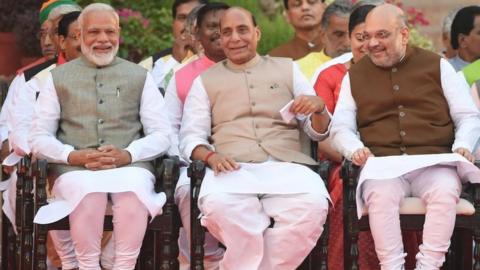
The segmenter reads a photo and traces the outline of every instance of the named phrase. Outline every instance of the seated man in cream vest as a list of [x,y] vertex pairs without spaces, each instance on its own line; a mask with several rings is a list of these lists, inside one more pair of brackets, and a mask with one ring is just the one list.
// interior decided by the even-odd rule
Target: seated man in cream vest
[[[201,222],[220,241],[227,247],[219,269],[253,270],[258,269],[296,269],[314,246],[322,231],[328,210],[327,192],[319,176],[302,164],[315,164],[314,160],[300,151],[299,126],[314,140],[324,139],[327,135],[330,116],[322,100],[316,96],[312,87],[290,58],[260,57],[256,52],[260,32],[251,13],[236,7],[226,10],[220,21],[220,41],[227,59],[219,62],[196,78],[186,100],[180,133],[180,150],[186,159],[204,161],[208,167],[200,192],[199,206],[203,215]],[[289,111],[297,117],[288,122],[283,120],[279,111],[292,100]],[[271,217],[274,221],[274,227],[269,229]]]
[[139,66],[117,57],[119,38],[119,18],[112,6],[97,3],[87,6],[78,17],[81,34],[81,48],[83,56],[55,68],[48,75],[35,106],[35,114],[29,139],[33,154],[53,162],[52,173],[57,176],[52,191],[54,198],[49,204],[41,208],[35,217],[35,222],[41,224],[51,223],[69,215],[71,236],[80,269],[99,270],[100,242],[102,237],[104,217],[108,198],[112,201],[115,259],[112,269],[134,269],[148,222],[148,216],[158,215],[165,201],[165,195],[155,193],[153,186],[154,178],[152,165],[149,161],[164,153],[170,147],[168,118],[164,114],[163,99],[150,74]]
[[479,114],[464,84],[448,62],[436,54],[419,48],[408,46],[409,32],[404,14],[397,6],[384,4],[372,10],[367,16],[365,29],[366,49],[368,55],[352,67],[344,78],[332,125],[332,139],[340,153],[357,165],[364,166],[360,176],[357,197],[358,215],[362,215],[363,207],[368,208],[369,222],[381,268],[399,270],[404,268],[405,256],[400,227],[399,209],[404,197],[419,197],[425,205],[426,213],[422,243],[416,256],[416,269],[439,269],[443,264],[455,223],[456,207],[461,189],[461,180],[480,182],[479,170],[470,162],[474,159],[471,152],[480,134],[480,123]]

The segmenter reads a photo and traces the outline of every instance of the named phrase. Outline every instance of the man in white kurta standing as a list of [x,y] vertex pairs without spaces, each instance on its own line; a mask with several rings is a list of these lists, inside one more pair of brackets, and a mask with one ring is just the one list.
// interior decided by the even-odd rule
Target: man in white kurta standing
[[[370,226],[376,250],[382,269],[404,269],[405,257],[399,221],[399,208],[404,196],[420,197],[426,206],[426,216],[423,233],[423,242],[417,255],[416,269],[439,269],[443,264],[455,223],[456,207],[461,189],[460,177],[462,169],[468,167],[474,180],[478,182],[478,170],[469,162],[473,160],[471,152],[480,134],[480,123],[479,114],[461,81],[450,64],[435,53],[408,46],[409,32],[403,12],[396,6],[385,4],[377,7],[370,12],[366,20],[365,37],[369,56],[353,66],[344,80],[332,124],[332,135],[334,143],[343,155],[357,165],[365,165],[360,176],[357,203],[368,208]],[[372,173],[372,162],[376,162],[377,173]],[[391,176],[382,178],[379,174]]]
[[145,69],[117,57],[120,32],[118,15],[111,6],[96,3],[87,6],[82,12],[78,20],[80,24],[82,57],[53,69],[36,103],[36,116],[33,123],[30,141],[34,155],[48,159],[54,165],[52,169],[57,178],[52,191],[55,197],[52,202],[40,209],[33,221],[43,224],[50,223],[69,215],[71,233],[80,269],[99,270],[100,242],[103,230],[103,223],[108,197],[112,199],[115,247],[115,261],[112,269],[133,269],[144,237],[149,215],[154,216],[160,212],[165,200],[165,194],[155,194],[153,187],[154,177],[150,160],[164,153],[169,147],[169,123],[163,112],[163,99],[151,77]]
[[[199,206],[203,216],[201,222],[218,239],[226,246],[226,252],[220,264],[220,269],[250,270],[259,269],[295,269],[310,252],[322,232],[328,209],[327,193],[324,184],[318,175],[302,164],[315,164],[314,160],[300,151],[299,126],[313,139],[320,140],[327,136],[330,116],[322,100],[316,96],[312,87],[290,58],[261,57],[256,52],[260,32],[251,13],[241,8],[229,8],[220,19],[220,40],[227,59],[216,64],[196,78],[185,103],[180,135],[181,152],[187,159],[204,161],[208,166],[199,197]],[[292,101],[289,112],[298,118],[287,122],[282,119],[279,111]],[[271,217],[275,224],[269,229]]]

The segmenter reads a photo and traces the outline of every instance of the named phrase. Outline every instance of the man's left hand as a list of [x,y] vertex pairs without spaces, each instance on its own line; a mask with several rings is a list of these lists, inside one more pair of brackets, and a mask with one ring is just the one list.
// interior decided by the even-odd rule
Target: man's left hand
[[299,114],[308,115],[317,112],[322,112],[324,109],[325,104],[321,98],[317,96],[313,96],[301,95],[294,99],[294,101],[291,107],[290,106],[290,111],[295,114]]
[[475,160],[475,158],[469,150],[465,148],[456,148],[458,149],[454,150],[454,153],[457,153],[461,155],[471,162],[473,163]]

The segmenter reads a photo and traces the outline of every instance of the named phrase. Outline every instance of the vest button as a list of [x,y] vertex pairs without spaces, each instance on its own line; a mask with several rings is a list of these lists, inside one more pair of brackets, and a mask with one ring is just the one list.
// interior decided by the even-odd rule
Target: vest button
[[101,137],[98,141],[100,145],[101,144],[105,143],[105,140],[102,138]]
[[394,85],[393,88],[394,91],[396,91],[400,90],[400,87],[398,85]]
[[250,73],[252,72],[247,70],[246,73],[248,74],[252,74]]
[[403,109],[405,107],[402,105],[398,105],[398,109]]
[[250,85],[249,88],[252,89],[255,87],[252,85]]
[[400,132],[400,136],[404,137],[405,135],[406,137],[406,132],[402,130]]
[[102,100],[101,98],[98,102],[99,104],[103,104],[104,102],[103,98]]
[[406,115],[405,112],[404,113],[403,111],[399,113],[399,115],[400,117],[404,117]]
[[398,70],[395,66],[393,69],[392,67],[392,72],[397,72]]
[[98,124],[103,124],[104,122],[104,120],[102,119],[98,119]]
[[104,85],[102,83],[98,83],[98,87],[102,87]]
[[406,147],[405,146],[401,146],[400,149],[403,153],[404,152],[406,151]]
[[253,101],[252,103],[251,101],[251,105],[254,106],[257,104]]

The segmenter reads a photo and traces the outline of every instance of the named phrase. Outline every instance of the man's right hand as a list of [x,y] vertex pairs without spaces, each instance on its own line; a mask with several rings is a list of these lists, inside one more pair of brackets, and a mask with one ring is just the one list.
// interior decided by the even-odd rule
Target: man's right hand
[[115,158],[113,158],[107,154],[102,153],[102,152],[95,149],[83,149],[81,150],[75,150],[70,153],[68,157],[68,161],[69,165],[76,166],[84,167],[90,170],[102,170],[115,168]]
[[364,147],[357,150],[353,153],[351,158],[353,163],[358,166],[363,166],[366,162],[368,158],[368,157],[372,157],[374,156],[369,149],[370,148]]
[[213,170],[215,175],[217,175],[222,172],[226,173],[231,171],[238,170],[240,167],[236,161],[229,157],[219,153],[214,153],[208,160],[208,166]]

